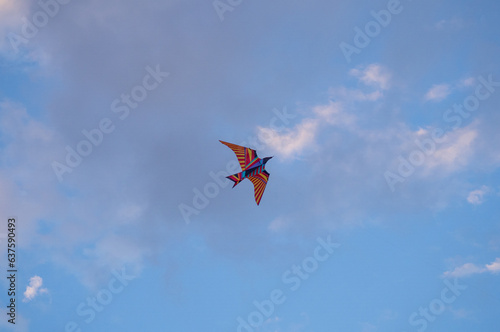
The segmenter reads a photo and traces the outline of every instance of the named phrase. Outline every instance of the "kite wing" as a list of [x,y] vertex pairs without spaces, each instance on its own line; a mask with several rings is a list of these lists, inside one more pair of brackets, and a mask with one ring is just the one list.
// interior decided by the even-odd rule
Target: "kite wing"
[[229,147],[235,153],[243,172],[246,169],[251,167],[256,164],[260,161],[255,150],[245,147],[226,142],[220,141],[223,144]]
[[254,190],[255,200],[257,204],[258,205],[259,205],[270,175],[265,169],[264,171],[255,175],[249,176],[248,175],[248,179],[252,182],[254,186]]

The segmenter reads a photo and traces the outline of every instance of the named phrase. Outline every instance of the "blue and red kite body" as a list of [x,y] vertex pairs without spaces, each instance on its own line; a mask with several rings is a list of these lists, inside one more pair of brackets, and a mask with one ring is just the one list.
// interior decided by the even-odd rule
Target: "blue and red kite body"
[[258,206],[259,205],[270,175],[265,169],[265,165],[271,157],[267,157],[263,159],[258,158],[256,151],[252,149],[245,147],[222,141],[219,142],[229,147],[235,153],[242,170],[242,172],[228,176],[227,178],[233,181],[235,186],[244,179],[247,178],[254,184],[254,190],[255,200]]

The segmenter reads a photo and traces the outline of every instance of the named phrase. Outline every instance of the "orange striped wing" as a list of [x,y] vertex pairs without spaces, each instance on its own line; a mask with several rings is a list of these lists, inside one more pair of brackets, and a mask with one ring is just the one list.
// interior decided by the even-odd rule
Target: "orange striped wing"
[[258,205],[259,205],[262,197],[270,175],[267,171],[264,170],[264,171],[255,175],[247,177],[252,182],[254,186],[254,190],[255,200],[257,204]]
[[242,170],[244,171],[247,167],[255,165],[260,160],[257,156],[257,154],[255,150],[245,147],[230,143],[222,141],[219,141],[223,144],[229,147],[235,153]]

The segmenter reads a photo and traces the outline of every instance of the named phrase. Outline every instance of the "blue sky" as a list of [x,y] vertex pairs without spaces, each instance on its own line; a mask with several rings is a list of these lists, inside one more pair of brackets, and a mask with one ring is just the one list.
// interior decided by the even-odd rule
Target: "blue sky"
[[[500,302],[500,152],[499,147],[500,59],[499,5],[497,1],[406,0],[402,1],[177,1],[18,1],[0,0],[0,192],[2,271],[7,263],[7,218],[17,218],[16,325],[7,322],[8,279],[0,281],[0,331],[214,331],[260,332],[497,331]],[[233,189],[223,178],[234,170],[235,155],[218,139],[255,148],[261,157],[274,156],[265,167],[271,176],[259,207],[254,203],[252,183],[244,181]]]

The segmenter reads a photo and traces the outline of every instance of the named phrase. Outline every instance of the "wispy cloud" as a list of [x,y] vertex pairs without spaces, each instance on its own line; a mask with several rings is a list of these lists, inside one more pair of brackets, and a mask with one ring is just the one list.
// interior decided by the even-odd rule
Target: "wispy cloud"
[[313,108],[313,112],[321,119],[332,125],[344,127],[349,127],[355,123],[356,118],[355,116],[344,111],[343,106],[341,102],[335,102],[331,101],[331,102],[325,105],[319,105]]
[[486,265],[486,269],[490,272],[495,273],[499,273],[500,271],[500,258],[497,258],[495,261],[490,264],[488,264]]
[[439,102],[446,99],[450,94],[457,90],[460,90],[466,88],[471,88],[477,84],[476,77],[468,76],[461,79],[448,83],[435,84],[428,90],[424,96],[424,101]]
[[490,192],[490,191],[489,187],[483,185],[480,189],[477,189],[470,192],[467,198],[467,200],[470,204],[475,205],[479,205],[483,203],[484,201],[484,196]]
[[390,85],[390,80],[391,76],[388,70],[384,67],[378,64],[371,64],[364,68],[355,68],[350,71],[350,74],[358,78],[367,85],[374,86],[378,87],[384,90],[388,89]]
[[43,279],[41,277],[35,275],[35,276],[31,277],[30,280],[29,285],[28,285],[24,294],[23,302],[28,302],[32,300],[37,296],[41,294],[48,293],[48,289],[46,288],[42,288],[43,283]]
[[317,119],[306,119],[291,129],[285,129],[284,131],[280,132],[272,128],[262,127],[258,127],[257,129],[259,137],[264,137],[267,145],[280,154],[280,156],[286,159],[295,157],[307,148],[310,148],[314,141],[319,123]]
[[259,137],[263,137],[267,145],[285,159],[298,157],[305,149],[314,147],[315,139],[318,134],[326,125],[340,127],[346,129],[354,129],[357,118],[354,114],[346,112],[345,105],[358,102],[375,102],[383,97],[382,91],[389,88],[391,75],[387,69],[381,65],[377,64],[372,64],[366,67],[357,68],[350,70],[350,74],[358,79],[365,87],[361,89],[350,89],[342,86],[330,88],[328,92],[332,100],[325,104],[321,104],[314,106],[310,109],[311,116],[305,118],[293,128],[279,131],[273,128],[267,127],[257,127],[257,132]]
[[467,277],[476,274],[491,273],[496,274],[500,272],[500,258],[496,258],[496,260],[490,264],[486,264],[483,266],[479,266],[475,264],[471,263],[467,263],[460,266],[450,271],[443,272],[443,277],[448,278],[452,277],[453,278]]
[[465,167],[471,162],[474,151],[473,147],[478,135],[475,122],[474,123],[466,127],[447,134],[448,138],[436,148],[436,150],[425,164],[425,174],[429,174],[432,170],[440,169],[448,173],[452,173]]
[[444,100],[451,92],[451,87],[447,84],[438,84],[432,86],[429,91],[425,94],[424,99],[427,101],[436,101],[436,102]]

